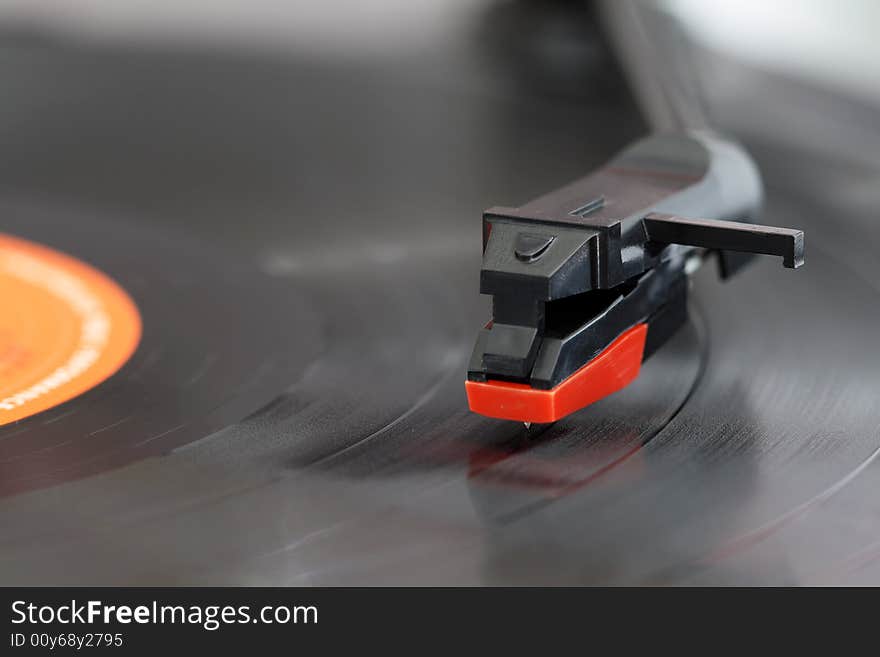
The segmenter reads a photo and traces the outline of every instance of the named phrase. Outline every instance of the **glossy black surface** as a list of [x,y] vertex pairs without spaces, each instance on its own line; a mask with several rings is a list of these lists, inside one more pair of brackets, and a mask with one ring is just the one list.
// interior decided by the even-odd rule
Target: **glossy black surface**
[[[0,72],[6,96],[0,112],[0,185],[8,204],[26,202],[55,227],[52,243],[82,244],[76,226],[117,223],[103,232],[112,240],[131,240],[130,221],[153,233],[183,232],[206,248],[234,249],[250,283],[271,277],[274,294],[247,301],[251,313],[284,321],[274,344],[313,344],[303,366],[291,366],[271,404],[244,403],[240,422],[176,449],[101,474],[0,499],[0,576],[4,583],[492,584],[877,583],[880,579],[880,410],[880,351],[875,348],[880,311],[875,226],[876,186],[855,187],[877,172],[794,156],[772,140],[749,139],[769,186],[765,223],[802,226],[810,237],[806,266],[794,274],[765,259],[724,285],[707,266],[695,277],[691,322],[647,362],[640,378],[627,389],[551,427],[525,427],[470,415],[462,385],[475,330],[490,309],[477,292],[480,257],[480,211],[493,203],[517,204],[591,169],[644,130],[624,91],[597,68],[599,98],[525,83],[480,51],[460,50],[376,63],[190,52],[156,53],[7,40]],[[147,258],[142,275],[152,281],[170,261]],[[217,261],[194,248],[191,255],[200,272]],[[189,267],[175,259],[175,274],[186,277]]]

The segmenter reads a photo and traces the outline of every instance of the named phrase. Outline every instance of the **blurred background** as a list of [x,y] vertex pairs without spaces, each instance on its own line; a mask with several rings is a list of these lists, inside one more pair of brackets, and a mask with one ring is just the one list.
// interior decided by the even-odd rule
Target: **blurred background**
[[[342,0],[333,3],[304,1],[0,0],[0,188],[8,193],[116,209],[213,235],[213,228],[243,218],[261,230],[236,231],[235,247],[251,246],[277,265],[290,241],[290,216],[308,213],[310,220],[296,229],[296,239],[328,244],[338,237],[330,218],[357,212],[375,230],[432,230],[436,220],[475,222],[486,205],[518,202],[577,176],[647,129],[712,126],[746,139],[760,137],[765,148],[793,146],[809,154],[830,154],[859,171],[845,182],[848,200],[865,194],[876,181],[880,87],[880,6],[870,0],[831,0],[600,2],[579,0]],[[426,222],[388,220],[393,215],[420,214]]]

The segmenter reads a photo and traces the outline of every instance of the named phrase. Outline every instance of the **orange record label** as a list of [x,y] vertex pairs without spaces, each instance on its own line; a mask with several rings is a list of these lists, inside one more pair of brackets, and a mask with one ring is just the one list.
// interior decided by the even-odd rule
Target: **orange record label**
[[134,302],[122,288],[107,276],[86,263],[44,246],[6,235],[0,235],[0,381],[0,426],[49,409],[91,389],[115,373],[133,354],[141,337],[141,319]]

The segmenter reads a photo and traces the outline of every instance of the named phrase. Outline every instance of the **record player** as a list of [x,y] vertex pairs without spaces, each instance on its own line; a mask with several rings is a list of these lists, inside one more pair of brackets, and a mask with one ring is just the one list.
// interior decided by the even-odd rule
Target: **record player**
[[[9,409],[0,430],[0,576],[8,585],[302,585],[859,584],[880,582],[878,390],[876,212],[878,110],[854,97],[714,54],[666,31],[680,28],[640,3],[517,3],[492,4],[449,38],[389,57],[345,57],[72,39],[59,35],[0,34],[5,94],[0,121],[0,280],[7,304],[0,330],[0,375]],[[549,393],[609,350],[624,360],[595,380],[617,382],[549,413],[474,413],[462,382]],[[742,251],[765,253],[742,268]]]

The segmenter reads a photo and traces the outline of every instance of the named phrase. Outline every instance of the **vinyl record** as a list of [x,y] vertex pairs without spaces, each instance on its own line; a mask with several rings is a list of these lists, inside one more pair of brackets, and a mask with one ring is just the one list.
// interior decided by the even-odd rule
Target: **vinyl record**
[[[151,455],[164,454],[238,420],[276,398],[293,373],[305,366],[319,344],[315,316],[298,295],[279,291],[273,280],[236,262],[234,256],[221,255],[174,237],[137,228],[133,224],[8,203],[1,210],[5,232],[31,240],[32,249],[41,244],[88,263],[120,285],[132,298],[144,325],[136,351],[110,379],[72,398],[0,427],[0,494],[12,494],[105,471]],[[64,326],[56,326],[36,349],[35,359],[64,349]],[[17,319],[32,335],[36,305],[32,297],[21,302]],[[113,329],[135,319],[113,318]],[[18,343],[11,339],[5,348],[13,352]]]
[[[819,584],[880,582],[880,413],[880,355],[875,170],[842,163],[823,150],[781,143],[777,135],[743,134],[768,187],[763,222],[806,231],[806,266],[794,272],[763,258],[725,284],[709,261],[692,277],[690,320],[644,366],[634,384],[552,425],[530,427],[469,413],[463,384],[475,335],[491,313],[479,291],[481,209],[495,203],[513,206],[587,172],[646,130],[609,59],[596,55],[565,76],[545,76],[532,48],[519,54],[536,66],[527,82],[466,50],[402,62],[335,62],[185,53],[56,51],[14,53],[26,101],[0,128],[9,145],[0,155],[0,231],[76,260],[131,300],[140,328],[133,353],[120,355],[86,391],[0,427],[0,578],[6,584],[510,585],[635,584]],[[864,140],[868,123],[848,102],[829,103],[824,125],[846,145]],[[782,84],[767,84],[761,102],[794,110],[811,104]],[[0,351],[0,368],[14,361],[15,352]]]

